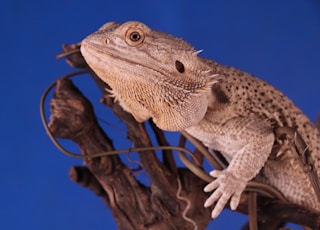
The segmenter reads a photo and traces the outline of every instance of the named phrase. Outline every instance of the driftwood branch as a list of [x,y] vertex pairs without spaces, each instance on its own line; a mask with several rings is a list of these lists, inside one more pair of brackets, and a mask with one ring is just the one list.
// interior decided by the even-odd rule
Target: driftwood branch
[[[131,170],[121,162],[120,157],[116,155],[90,159],[86,157],[85,162],[89,170],[82,167],[73,167],[70,173],[73,180],[87,187],[103,198],[105,202],[112,211],[118,225],[119,229],[193,229],[194,226],[186,221],[183,212],[186,206],[186,202],[177,198],[177,193],[180,189],[180,195],[190,200],[192,205],[188,212],[188,217],[194,220],[197,224],[199,229],[204,229],[209,221],[209,210],[202,207],[206,196],[199,188],[203,188],[204,183],[186,169],[172,170],[165,166],[152,151],[138,153],[142,164],[152,181],[150,187],[144,186],[134,177]],[[86,155],[113,150],[112,143],[99,126],[94,115],[92,107],[88,100],[74,87],[70,80],[65,79],[58,81],[54,97],[51,101],[51,113],[49,128],[56,137],[72,139],[80,147],[82,154]],[[143,124],[137,123],[129,114],[124,112],[117,104],[112,104],[113,109],[118,116],[127,124],[129,137],[136,147],[151,146],[151,142]],[[177,188],[177,180],[181,180],[182,188]],[[199,198],[202,202],[197,202]]]
[[[119,229],[205,229],[210,220],[210,210],[202,207],[207,195],[202,190],[206,183],[197,177],[185,168],[177,168],[171,152],[167,150],[162,153],[162,162],[153,151],[138,152],[141,164],[151,179],[151,184],[147,186],[138,181],[133,174],[132,170],[123,163],[118,155],[113,155],[96,158],[85,158],[86,167],[71,167],[70,176],[73,181],[86,187],[102,198],[107,207],[111,209]],[[64,79],[58,81],[53,98],[50,103],[51,107],[51,113],[49,127],[55,137],[66,138],[74,141],[80,148],[83,155],[87,156],[97,153],[114,150],[112,142],[99,125],[94,114],[91,104],[73,84],[70,80]],[[277,229],[287,222],[291,222],[309,227],[313,229],[320,229],[320,220],[319,213],[297,205],[259,196],[257,214],[259,222],[259,229]],[[105,90],[108,86],[103,83],[95,74],[91,72],[93,78],[101,89],[104,95],[102,102],[113,110],[115,114],[126,124],[129,138],[136,147],[143,147],[152,146],[150,137],[145,128],[144,124],[137,123],[131,115],[125,112],[107,95]],[[88,68],[80,54],[76,52],[68,57],[68,62],[72,67]],[[163,132],[151,125],[159,145],[168,145]],[[248,214],[248,195],[244,193],[237,211]],[[79,45],[64,46],[64,50],[76,50]],[[201,161],[203,157],[196,152],[196,158]],[[242,229],[249,229],[245,225]]]

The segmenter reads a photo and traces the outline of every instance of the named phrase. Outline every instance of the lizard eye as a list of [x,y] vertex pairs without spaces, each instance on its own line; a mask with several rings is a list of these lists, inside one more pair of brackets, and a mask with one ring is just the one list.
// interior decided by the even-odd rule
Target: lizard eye
[[139,33],[137,32],[132,32],[130,35],[130,40],[134,42],[139,41],[139,40],[141,37]]
[[177,60],[175,62],[175,66],[178,72],[183,73],[184,73],[185,69],[185,68],[182,62],[181,62]]
[[132,46],[136,46],[140,44],[144,41],[145,36],[143,32],[139,29],[132,28],[128,30],[126,34],[126,41],[128,45]]

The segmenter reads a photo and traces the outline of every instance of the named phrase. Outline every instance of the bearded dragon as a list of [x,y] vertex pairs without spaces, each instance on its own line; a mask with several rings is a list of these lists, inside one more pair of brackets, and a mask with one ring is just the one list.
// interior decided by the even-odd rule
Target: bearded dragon
[[244,72],[198,56],[201,51],[195,50],[193,46],[183,40],[168,34],[151,29],[143,23],[132,21],[121,24],[114,22],[107,23],[98,30],[84,39],[81,44],[81,53],[88,64],[97,75],[111,87],[113,96],[125,111],[131,113],[138,122],[143,122],[151,118],[160,129],[171,131],[184,131],[201,141],[209,149],[220,151],[230,165],[224,170],[214,170],[210,173],[215,179],[204,188],[204,192],[213,192],[203,205],[208,207],[216,203],[211,214],[211,218],[216,218],[229,201],[231,209],[235,210],[248,181],[253,180],[268,184],[276,188],[290,201],[320,211],[320,204],[308,178],[302,169],[297,158],[289,148],[275,148],[276,139],[274,132],[275,128],[284,126],[295,127],[307,144],[312,153],[312,157],[319,177],[320,167],[320,132],[305,115],[281,92],[264,81]]

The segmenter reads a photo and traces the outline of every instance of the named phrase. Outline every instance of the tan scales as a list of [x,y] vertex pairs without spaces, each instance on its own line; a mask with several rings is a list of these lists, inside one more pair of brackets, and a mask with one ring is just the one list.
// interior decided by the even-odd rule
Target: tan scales
[[249,74],[231,67],[224,66],[210,60],[199,57],[198,52],[187,42],[168,34],[153,30],[139,22],[129,22],[122,24],[111,22],[101,27],[98,31],[90,35],[82,41],[81,52],[86,61],[96,74],[112,88],[112,94],[124,109],[132,114],[138,122],[142,122],[152,118],[159,128],[171,131],[180,131],[184,130],[199,140],[209,148],[221,152],[230,164],[226,169],[221,171],[213,170],[210,174],[217,178],[203,189],[207,192],[213,192],[204,205],[209,206],[217,202],[212,212],[212,218],[216,218],[230,199],[231,209],[236,209],[241,195],[248,181],[253,179],[270,185],[276,188],[290,201],[320,211],[320,205],[307,175],[303,172],[296,156],[291,152],[289,147],[280,148],[281,152],[275,142],[274,128],[283,126],[296,127],[311,151],[319,177],[320,165],[320,132],[305,115],[288,98],[275,88],[267,83]]

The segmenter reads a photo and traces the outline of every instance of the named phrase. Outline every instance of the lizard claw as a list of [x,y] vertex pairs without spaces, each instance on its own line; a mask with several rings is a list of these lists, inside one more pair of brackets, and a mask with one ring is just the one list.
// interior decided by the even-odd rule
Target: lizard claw
[[236,209],[239,203],[241,194],[245,188],[247,182],[238,178],[231,173],[226,170],[221,171],[215,170],[209,173],[212,176],[217,178],[207,185],[204,189],[205,192],[210,192],[215,190],[206,201],[204,204],[204,207],[208,207],[212,205],[217,202],[211,214],[212,219],[215,219],[221,212],[229,200],[230,198],[230,206],[232,210]]

